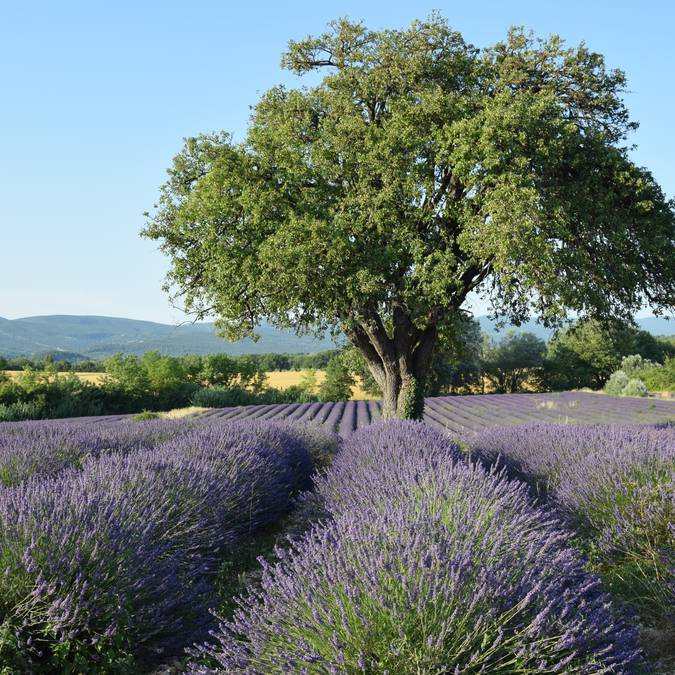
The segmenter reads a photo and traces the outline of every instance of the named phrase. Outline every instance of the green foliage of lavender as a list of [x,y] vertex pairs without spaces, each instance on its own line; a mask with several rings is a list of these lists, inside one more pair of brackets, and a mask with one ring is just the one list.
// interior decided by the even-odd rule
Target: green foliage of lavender
[[533,505],[523,484],[458,460],[458,449],[440,433],[418,423],[391,423],[356,432],[345,439],[341,452],[317,488],[319,506],[326,520],[298,541],[290,551],[279,550],[280,562],[265,566],[260,590],[252,589],[232,619],[221,623],[216,643],[193,650],[192,673],[516,673],[633,673],[639,660],[635,633],[612,608],[595,575],[585,572],[582,561],[567,543],[568,535],[547,511]]
[[546,424],[487,429],[477,434],[472,443],[475,453],[490,464],[501,460],[513,474],[530,482],[540,497],[550,500],[578,532],[581,544],[611,589],[638,609],[645,620],[672,621],[675,602],[675,507],[675,426],[620,426],[599,425],[591,427]]
[[[2,438],[11,449],[15,440],[33,440],[33,450],[42,450],[54,469],[42,474],[28,467],[24,475],[16,473],[13,486],[0,488],[0,615],[0,663],[11,672],[136,672],[180,654],[183,646],[204,635],[211,621],[208,610],[214,600],[220,561],[239,541],[276,521],[290,510],[295,493],[308,489],[313,468],[312,455],[328,452],[329,432],[312,429],[298,430],[290,423],[267,423],[255,420],[226,423],[205,421],[196,429],[191,423],[135,422],[139,432],[121,422],[96,430],[94,424],[36,423],[3,427]],[[68,457],[50,455],[50,441],[51,449],[68,448]],[[120,438],[117,449],[110,447],[116,427]]]

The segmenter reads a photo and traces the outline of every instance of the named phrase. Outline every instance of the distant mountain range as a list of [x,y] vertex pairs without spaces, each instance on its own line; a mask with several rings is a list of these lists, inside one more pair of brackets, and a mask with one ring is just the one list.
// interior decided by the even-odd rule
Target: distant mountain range
[[155,350],[168,355],[223,353],[234,355],[257,353],[312,353],[337,347],[332,340],[296,335],[290,331],[283,331],[266,324],[261,325],[257,331],[261,337],[257,342],[250,339],[231,342],[217,336],[213,323],[188,324],[177,326],[131,319],[96,316],[53,315],[23,318],[11,320],[0,318],[0,355],[12,357],[51,354],[72,360],[105,358],[118,352],[139,354]]
[[[530,321],[521,325],[520,327],[506,326],[497,330],[497,322],[486,316],[475,317],[479,322],[483,331],[498,339],[502,336],[509,330],[514,330],[518,332],[529,332],[534,334],[542,339],[547,340],[551,337],[553,331],[543,326],[535,321]],[[667,336],[675,334],[675,317],[666,318],[656,317],[648,317],[644,318],[636,319],[638,327],[656,336],[658,335]]]
[[[43,355],[49,353],[71,360],[105,358],[117,352],[140,354],[154,349],[168,355],[221,353],[236,355],[251,353],[312,353],[336,347],[336,343],[329,338],[321,339],[309,336],[297,336],[293,332],[276,329],[268,324],[262,324],[257,331],[261,336],[257,343],[249,339],[231,342],[217,336],[213,324],[205,323],[176,326],[146,321],[97,316],[52,315],[11,320],[0,318],[0,355],[12,357]],[[669,335],[675,333],[675,319],[649,317],[637,320],[640,327],[655,335]],[[551,331],[533,321],[514,330],[532,332],[544,339],[549,339]],[[497,332],[494,321],[484,316],[477,317],[484,331],[497,337],[504,334],[508,327]]]

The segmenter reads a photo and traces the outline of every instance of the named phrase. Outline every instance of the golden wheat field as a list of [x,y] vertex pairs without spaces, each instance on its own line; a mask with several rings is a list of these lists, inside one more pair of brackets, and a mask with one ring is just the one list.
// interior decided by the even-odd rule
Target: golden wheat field
[[[279,389],[283,389],[301,384],[308,371],[296,371],[291,370],[287,371],[271,371],[267,373],[267,384],[272,387]],[[351,400],[366,400],[370,397],[363,391],[358,384],[352,388]],[[325,376],[324,370],[316,370],[315,372],[317,385],[321,384]]]
[[[83,381],[97,384],[101,382],[105,376],[105,373],[97,372],[76,372],[75,374]],[[12,379],[19,379],[23,372],[24,371],[1,371]],[[69,373],[63,372],[58,373],[58,376],[64,376]]]
[[[295,385],[299,385],[308,371],[290,371],[271,371],[267,373],[267,384],[272,387],[279,389],[284,389]],[[94,372],[78,372],[74,373],[83,381],[98,384],[104,379],[106,373]],[[364,400],[369,398],[359,385],[352,387],[352,400]],[[320,385],[326,375],[323,370],[315,370],[316,384]],[[12,379],[18,379],[21,375],[23,371],[2,371]],[[66,375],[66,373],[57,373],[61,376]]]

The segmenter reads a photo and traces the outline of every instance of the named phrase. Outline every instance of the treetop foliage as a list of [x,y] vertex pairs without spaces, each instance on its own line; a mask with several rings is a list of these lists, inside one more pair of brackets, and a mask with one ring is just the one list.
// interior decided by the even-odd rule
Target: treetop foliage
[[468,43],[437,14],[404,30],[371,31],[345,18],[330,23],[326,34],[290,42],[281,65],[299,75],[317,71],[325,75],[317,85],[300,88],[272,87],[255,106],[246,139],[237,144],[226,132],[190,138],[176,157],[144,235],[161,241],[173,264],[166,283],[196,316],[215,314],[230,338],[251,334],[261,317],[301,330],[342,329],[349,334],[400,330],[411,342],[430,326],[442,334],[470,291],[479,289],[489,297],[494,313],[520,321],[533,312],[549,324],[561,320],[571,308],[580,316],[627,317],[647,301],[655,311],[671,305],[675,296],[674,209],[648,171],[630,162],[626,140],[635,126],[622,100],[626,85],[624,73],[606,68],[603,57],[583,45],[568,48],[558,36],[539,39],[519,28],[511,29],[503,41],[482,50]]

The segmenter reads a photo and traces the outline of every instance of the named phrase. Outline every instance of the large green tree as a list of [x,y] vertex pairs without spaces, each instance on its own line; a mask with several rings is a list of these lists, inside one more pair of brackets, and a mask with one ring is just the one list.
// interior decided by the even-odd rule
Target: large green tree
[[246,138],[239,143],[226,133],[189,138],[176,158],[144,234],[159,241],[173,263],[166,282],[176,301],[197,317],[213,315],[230,339],[251,335],[262,318],[301,331],[341,330],[363,354],[383,393],[383,416],[420,416],[423,408],[423,385],[436,343],[453,326],[471,291],[483,292],[495,314],[518,321],[535,314],[548,324],[560,321],[570,309],[583,317],[627,317],[647,301],[657,312],[675,299],[675,210],[649,172],[630,161],[626,135],[635,128],[622,101],[624,73],[606,68],[602,56],[582,46],[568,49],[558,37],[541,40],[514,28],[502,42],[483,50],[470,45],[437,14],[404,30],[372,31],[345,18],[331,23],[326,34],[290,43],[281,64],[297,75],[313,73],[310,87],[269,89],[255,106]]
[[557,390],[587,387],[598,389],[604,385],[612,373],[621,367],[622,358],[631,355],[639,355],[649,360],[661,363],[670,352],[666,343],[662,342],[647,332],[624,323],[604,325],[591,320],[577,323],[554,335],[548,345],[547,356],[545,364],[545,377],[548,387]]
[[546,342],[529,332],[519,333],[510,330],[498,343],[487,337],[483,352],[482,367],[485,377],[491,382],[498,393],[511,393],[519,391],[529,377],[538,376],[540,370],[544,363],[544,356],[546,352]]

